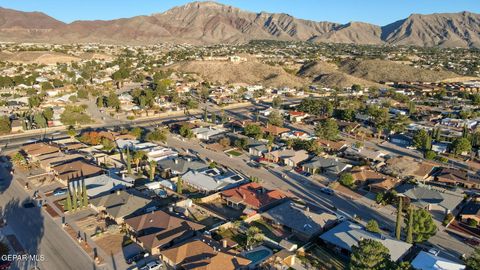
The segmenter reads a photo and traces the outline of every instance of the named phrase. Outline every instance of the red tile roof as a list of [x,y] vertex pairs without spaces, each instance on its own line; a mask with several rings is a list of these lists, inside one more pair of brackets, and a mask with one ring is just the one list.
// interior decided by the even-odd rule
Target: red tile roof
[[267,190],[257,183],[251,183],[245,184],[235,188],[228,190],[222,192],[222,196],[229,199],[234,201],[241,202],[246,205],[252,208],[259,209],[273,202],[288,197],[279,190],[273,190],[269,191]]

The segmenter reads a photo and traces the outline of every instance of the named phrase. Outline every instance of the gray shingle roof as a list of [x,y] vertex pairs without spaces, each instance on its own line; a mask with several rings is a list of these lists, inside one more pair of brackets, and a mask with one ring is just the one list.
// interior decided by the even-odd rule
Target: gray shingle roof
[[348,221],[345,221],[323,234],[320,237],[322,240],[346,250],[351,251],[351,247],[358,244],[362,239],[370,239],[378,241],[382,243],[389,251],[392,260],[396,261],[400,258],[409,250],[412,245],[402,241],[397,240],[391,237],[373,233],[368,232],[364,230],[362,226],[352,223]]

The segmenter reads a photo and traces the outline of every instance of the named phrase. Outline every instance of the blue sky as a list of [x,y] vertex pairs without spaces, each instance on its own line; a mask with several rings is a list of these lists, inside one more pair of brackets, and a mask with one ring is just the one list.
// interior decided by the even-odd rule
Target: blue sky
[[[235,6],[247,10],[257,12],[263,11],[274,12],[284,12],[299,18],[309,19],[319,21],[329,21],[343,23],[351,21],[360,21],[383,25],[406,17],[412,13],[428,14],[430,13],[467,11],[480,13],[480,0],[474,0],[220,0],[219,2]],[[0,0],[0,6],[25,11],[41,11],[55,18],[65,22],[70,22],[76,20],[111,19],[141,15],[147,15],[164,11],[174,6],[181,5],[193,1],[181,0]]]

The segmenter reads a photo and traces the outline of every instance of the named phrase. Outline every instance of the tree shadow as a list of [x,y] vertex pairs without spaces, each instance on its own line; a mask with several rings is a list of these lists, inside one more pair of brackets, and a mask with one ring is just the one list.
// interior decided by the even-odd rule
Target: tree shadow
[[[41,212],[41,208],[36,206],[29,208],[25,208],[24,204],[30,201],[29,199],[21,201],[17,198],[13,198],[4,205],[2,211],[2,216],[6,219],[7,225],[9,228],[13,229],[15,236],[11,236],[11,238],[16,238],[19,242],[14,244],[15,241],[9,241],[14,247],[12,252],[17,253],[24,253],[28,255],[44,255],[39,252],[41,239],[43,238],[44,232],[44,218]],[[35,265],[34,261],[23,261],[15,264],[10,268],[11,270],[18,269],[18,270],[22,269],[26,270],[30,269]]]
[[3,194],[10,186],[12,182],[13,178],[12,174],[11,173],[13,169],[13,165],[10,157],[5,155],[1,155],[3,156],[0,156],[0,194]]

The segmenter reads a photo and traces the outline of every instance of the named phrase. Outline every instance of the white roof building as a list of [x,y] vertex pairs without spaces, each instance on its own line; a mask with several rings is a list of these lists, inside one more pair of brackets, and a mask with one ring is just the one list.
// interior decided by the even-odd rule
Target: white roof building
[[466,269],[466,266],[462,264],[456,263],[447,259],[443,258],[427,252],[421,251],[415,258],[411,263],[412,267],[417,270],[462,270]]

